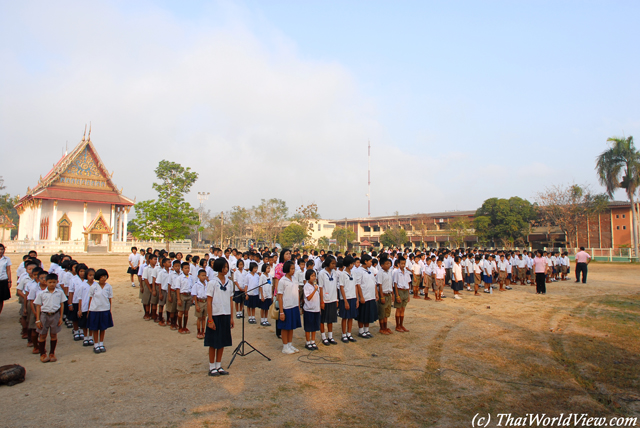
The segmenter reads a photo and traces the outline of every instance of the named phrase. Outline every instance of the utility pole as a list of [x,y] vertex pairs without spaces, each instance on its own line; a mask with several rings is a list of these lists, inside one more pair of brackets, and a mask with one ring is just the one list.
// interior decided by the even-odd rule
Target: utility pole
[[368,191],[367,195],[368,201],[368,217],[371,217],[370,206],[370,187],[371,183],[370,178],[370,166],[371,148],[370,141],[368,141]]
[[210,194],[210,192],[198,192],[197,195],[199,202],[200,205],[199,210],[199,220],[200,224],[198,230],[198,243],[202,242],[202,237],[200,228],[201,228],[203,209],[203,202],[207,200]]

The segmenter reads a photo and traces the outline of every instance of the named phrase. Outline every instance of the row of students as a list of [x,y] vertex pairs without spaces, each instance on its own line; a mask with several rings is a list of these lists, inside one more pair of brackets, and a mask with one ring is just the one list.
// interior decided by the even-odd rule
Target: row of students
[[[58,335],[64,322],[68,328],[73,328],[72,333],[75,341],[84,340],[83,346],[93,346],[95,353],[107,352],[104,346],[105,330],[113,326],[111,311],[112,287],[107,283],[108,273],[103,269],[93,270],[65,255],[52,255],[49,271],[43,270],[40,259],[28,257],[23,261],[18,278],[17,293],[20,304],[19,316],[22,328],[21,337],[28,340],[27,347],[33,347],[32,354],[39,354],[42,362],[57,362],[55,353]],[[50,337],[50,351],[46,352],[46,338]]]

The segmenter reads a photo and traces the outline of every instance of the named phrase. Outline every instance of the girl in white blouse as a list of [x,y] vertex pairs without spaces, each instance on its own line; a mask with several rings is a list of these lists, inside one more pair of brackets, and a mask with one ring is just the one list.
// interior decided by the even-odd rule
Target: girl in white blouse
[[108,272],[104,269],[99,269],[95,274],[94,278],[98,282],[94,282],[89,291],[89,308],[88,329],[92,331],[94,342],[94,354],[103,353],[107,351],[103,344],[106,329],[113,327],[113,323],[111,311],[111,304],[113,296],[113,291],[111,285],[106,282],[109,277]]

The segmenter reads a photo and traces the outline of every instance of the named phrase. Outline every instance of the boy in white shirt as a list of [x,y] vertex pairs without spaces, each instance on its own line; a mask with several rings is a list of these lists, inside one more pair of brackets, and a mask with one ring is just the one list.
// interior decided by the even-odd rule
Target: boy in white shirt
[[149,254],[149,264],[145,269],[143,273],[143,279],[141,301],[144,308],[144,315],[143,319],[148,321],[152,319],[157,320],[156,305],[151,305],[152,296],[157,295],[157,288],[156,284],[157,272],[157,256],[154,254]]
[[396,332],[409,332],[409,330],[404,327],[404,318],[405,310],[409,300],[410,274],[405,268],[405,261],[403,257],[399,255],[398,260],[398,268],[393,274],[393,283],[395,300],[394,305],[396,312],[395,319],[396,317]]
[[388,327],[388,319],[391,313],[391,308],[393,301],[394,292],[392,272],[390,271],[391,261],[385,257],[380,259],[381,268],[376,276],[376,281],[379,288],[378,293],[380,297],[378,304],[378,316],[380,323],[380,333],[387,335],[392,334],[392,332]]
[[[68,299],[62,290],[56,288],[58,276],[55,274],[47,274],[45,278],[46,288],[37,294],[33,302],[35,309],[35,320],[38,336],[38,344],[41,362],[45,363],[58,361],[55,355],[55,350],[57,343],[57,335],[61,329],[63,306]],[[50,352],[48,357],[45,349],[47,334],[50,334]]]

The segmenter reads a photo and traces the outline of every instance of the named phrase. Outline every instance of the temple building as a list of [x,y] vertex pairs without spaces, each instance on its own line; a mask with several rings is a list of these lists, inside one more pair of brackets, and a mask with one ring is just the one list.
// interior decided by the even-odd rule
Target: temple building
[[[108,172],[90,139],[91,130],[71,152],[65,154],[44,177],[40,177],[35,188],[28,188],[25,196],[20,198],[16,208],[20,217],[17,240],[38,241],[43,244],[50,243],[58,243],[60,247],[58,251],[65,251],[65,247],[81,251],[112,251],[112,242],[127,242],[127,218],[134,201],[122,195],[122,190],[117,188],[112,180],[113,173]],[[50,244],[45,246],[55,250]]]

